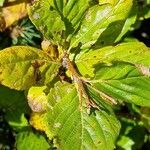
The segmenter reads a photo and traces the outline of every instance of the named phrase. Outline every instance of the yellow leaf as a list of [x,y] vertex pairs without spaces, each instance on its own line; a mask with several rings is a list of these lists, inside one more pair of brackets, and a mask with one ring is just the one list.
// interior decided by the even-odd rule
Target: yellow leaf
[[32,126],[37,130],[44,131],[46,130],[46,127],[44,123],[43,122],[43,118],[45,114],[46,113],[38,113],[32,112],[30,117],[30,121],[29,121]]
[[20,0],[18,1],[13,1],[6,3],[2,9],[2,13],[4,17],[6,24],[5,28],[9,27],[10,26],[17,21],[22,18],[26,16],[27,14],[27,7],[29,4],[29,0]]

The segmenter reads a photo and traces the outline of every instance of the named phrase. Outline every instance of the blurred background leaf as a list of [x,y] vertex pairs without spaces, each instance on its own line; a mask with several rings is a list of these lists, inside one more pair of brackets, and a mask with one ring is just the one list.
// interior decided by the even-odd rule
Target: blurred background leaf
[[2,4],[4,4],[5,0],[0,0],[0,7],[4,5]]
[[26,115],[30,113],[29,108],[25,97],[24,92],[20,92],[13,90],[10,89],[6,87],[2,86],[0,86],[0,109],[3,110],[5,118],[9,124],[11,126],[15,129],[17,130],[21,130],[23,128],[28,126],[28,122],[25,116]]
[[24,131],[19,133],[18,133],[16,137],[16,146],[18,150],[46,150],[50,149],[50,145],[49,144],[46,140],[43,135],[36,132],[30,131]]

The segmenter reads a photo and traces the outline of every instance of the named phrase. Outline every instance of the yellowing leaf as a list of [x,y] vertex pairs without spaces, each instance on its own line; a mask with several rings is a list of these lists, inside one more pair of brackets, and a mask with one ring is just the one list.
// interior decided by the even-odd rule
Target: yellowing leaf
[[42,86],[44,87],[31,87],[28,92],[28,103],[30,107],[32,110],[32,111],[37,112],[44,112],[46,109],[48,105],[48,101],[47,103],[48,100],[46,94],[45,95],[44,91],[46,88],[46,86]]
[[13,47],[7,48],[1,51],[0,52],[0,83],[4,85],[14,89],[21,90],[29,89],[31,86],[39,84],[46,84],[53,80],[57,75],[60,64],[58,63],[60,62],[52,61],[51,57],[42,51],[38,49],[32,47],[26,46],[15,46]]
[[37,130],[44,131],[46,130],[46,127],[44,123],[43,124],[43,119],[44,113],[38,113],[32,112],[30,117],[30,121],[29,121],[32,126]]
[[27,15],[27,7],[29,3],[29,0],[20,0],[18,1],[10,2],[6,3],[6,4],[2,9],[2,13],[4,17],[6,24],[5,28],[9,27],[10,26],[15,22],[24,17]]

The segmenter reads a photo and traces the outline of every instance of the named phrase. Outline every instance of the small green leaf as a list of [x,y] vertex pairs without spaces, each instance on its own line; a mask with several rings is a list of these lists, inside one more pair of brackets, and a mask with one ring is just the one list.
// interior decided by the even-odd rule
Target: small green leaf
[[135,144],[133,140],[134,139],[129,138],[131,137],[125,136],[122,135],[120,139],[117,144],[119,147],[119,149],[128,150],[132,150],[132,146]]
[[[66,83],[57,83],[53,90],[52,89],[53,93],[55,91],[54,97],[51,103],[51,99],[49,99],[51,105],[53,103],[52,109],[48,112],[45,119],[45,123],[47,128],[46,132],[47,136],[51,139],[53,138],[55,142],[54,141],[55,146],[59,149],[59,148],[63,150],[70,149],[71,146],[73,150],[92,149],[103,149],[112,150],[114,147],[114,143],[119,132],[120,127],[119,123],[112,112],[113,111],[106,111],[102,109],[100,110],[93,110],[90,115],[87,112],[86,104],[85,103],[85,99],[82,99],[82,104],[80,104],[78,95],[76,90],[74,86],[70,84],[70,85],[67,90],[67,85],[64,84]],[[65,91],[66,89],[66,93],[62,96],[59,92],[59,90]],[[58,94],[57,97],[59,97],[59,101],[55,100],[56,93]],[[82,111],[81,109],[82,106]]]
[[1,51],[0,52],[0,80],[1,84],[2,84],[11,88],[19,90],[24,90],[29,88],[33,85],[46,83],[44,84],[46,84],[50,82],[57,74],[59,66],[59,63],[52,60],[47,54],[42,51],[38,49],[27,46],[16,46],[8,48],[7,48]]
[[47,142],[45,138],[41,134],[37,133],[33,133],[32,131],[24,131],[19,133],[18,133],[16,137],[16,142],[17,150],[35,150],[33,149],[38,150],[47,150],[51,147],[50,146]]

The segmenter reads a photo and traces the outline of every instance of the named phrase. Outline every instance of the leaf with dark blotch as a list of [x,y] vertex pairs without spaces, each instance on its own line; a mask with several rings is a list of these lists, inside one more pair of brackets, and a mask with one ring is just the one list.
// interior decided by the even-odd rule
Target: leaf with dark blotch
[[57,75],[58,69],[60,65],[59,62],[52,61],[52,60],[47,54],[42,51],[38,49],[27,46],[16,46],[8,48],[7,48],[1,51],[0,52],[0,80],[1,84],[2,84],[9,87],[10,88],[20,90],[24,90],[29,88],[34,85],[39,84],[45,84],[50,82]]

